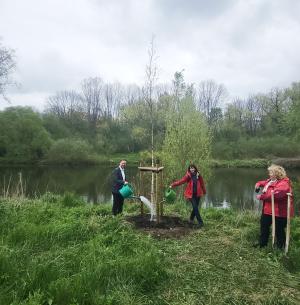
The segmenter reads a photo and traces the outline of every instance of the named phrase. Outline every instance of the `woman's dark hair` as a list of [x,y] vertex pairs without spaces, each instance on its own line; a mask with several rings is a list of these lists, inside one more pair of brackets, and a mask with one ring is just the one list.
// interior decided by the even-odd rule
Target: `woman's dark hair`
[[190,168],[195,168],[196,173],[199,173],[200,174],[197,168],[194,164],[191,164],[189,165],[187,170],[190,172]]

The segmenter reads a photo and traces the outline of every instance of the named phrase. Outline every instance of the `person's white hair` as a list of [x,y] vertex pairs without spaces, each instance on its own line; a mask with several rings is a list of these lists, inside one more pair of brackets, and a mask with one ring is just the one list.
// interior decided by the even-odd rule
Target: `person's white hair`
[[286,177],[286,173],[285,169],[281,166],[274,164],[272,164],[272,165],[268,167],[268,171],[272,173],[276,178],[277,179],[282,179]]

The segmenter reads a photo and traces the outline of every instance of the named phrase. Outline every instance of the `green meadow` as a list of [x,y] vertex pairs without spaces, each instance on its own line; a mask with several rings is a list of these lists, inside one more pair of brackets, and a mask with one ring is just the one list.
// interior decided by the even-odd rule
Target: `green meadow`
[[[261,250],[252,246],[259,234],[259,215],[252,212],[239,213],[229,210],[206,209],[202,211],[206,226],[200,230],[195,229],[180,238],[158,238],[136,229],[126,220],[126,216],[139,213],[139,205],[127,203],[123,216],[112,217],[110,204],[88,205],[79,198],[71,194],[60,196],[47,193],[40,198],[34,200],[15,198],[0,199],[0,305],[95,305],[106,304],[125,305],[130,304],[157,305],[246,304],[300,304],[300,218],[293,218],[291,230],[292,235],[288,256],[270,247]],[[182,201],[165,207],[165,214],[187,218],[190,208]]]

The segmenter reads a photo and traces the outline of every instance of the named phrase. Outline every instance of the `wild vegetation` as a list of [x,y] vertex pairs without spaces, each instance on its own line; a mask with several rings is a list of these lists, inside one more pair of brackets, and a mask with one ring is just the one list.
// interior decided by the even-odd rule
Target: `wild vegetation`
[[[151,124],[151,119],[140,89],[136,87],[134,93],[123,87],[121,96],[121,87],[112,95],[114,86],[105,83],[100,79],[91,79],[85,81],[82,95],[71,92],[63,92],[49,98],[46,111],[42,113],[38,113],[27,107],[10,107],[0,112],[1,131],[0,136],[0,159],[12,162],[34,162],[39,160],[58,161],[63,156],[79,162],[94,159],[95,155],[109,155],[115,153],[134,153],[149,150]],[[211,136],[212,158],[222,160],[285,157],[298,157],[300,150],[298,118],[300,98],[300,83],[295,83],[290,87],[282,90],[276,89],[267,94],[260,94],[245,100],[237,100],[229,104],[222,110],[217,103],[209,112],[202,110],[206,102],[198,99],[199,93],[192,85],[185,85],[181,78],[183,88],[180,94],[174,89],[167,91],[157,91],[157,98],[154,105],[153,126],[155,141],[155,150],[160,151],[166,142],[167,129],[171,121],[175,122],[176,115],[183,115],[185,99],[190,99],[196,109],[192,112],[204,117]],[[185,133],[192,143],[192,126]],[[195,126],[193,133],[202,133],[202,126]],[[96,105],[86,98],[93,95],[93,101],[98,100]],[[84,94],[85,90],[89,90],[90,94]]]
[[[138,213],[139,208],[136,204],[126,205],[125,216],[112,218],[109,205],[87,206],[81,199],[69,193],[61,197],[47,193],[39,199],[33,200],[14,198],[0,199],[0,221],[0,304],[26,305],[59,304],[123,304],[243,304],[299,304],[300,262],[300,244],[299,217],[292,221],[292,236],[290,250],[286,257],[281,251],[269,249],[261,250],[252,247],[252,243],[257,239],[259,227],[259,216],[250,212],[238,214],[230,210],[218,210],[208,209],[203,211],[206,227],[202,230],[194,230],[182,239],[159,238],[137,231],[126,220],[126,215]],[[174,205],[166,207],[166,214],[187,217],[189,210],[182,201]]]
[[[168,84],[159,84],[156,51],[153,38],[148,53],[144,86],[130,85],[123,85],[119,83],[107,83],[99,77],[83,79],[79,88],[60,91],[48,97],[44,112],[40,113],[28,107],[8,107],[0,112],[0,162],[21,163],[35,162],[62,163],[94,163],[106,159],[110,159],[112,154],[134,154],[146,151],[151,152],[151,163],[154,163],[154,156],[171,164],[179,161],[183,152],[188,162],[200,160],[207,164],[210,158],[218,160],[263,159],[300,157],[300,124],[298,119],[300,115],[300,83],[296,82],[287,88],[273,88],[269,92],[252,94],[246,99],[236,98],[232,99],[224,86],[212,80],[203,80],[192,83],[185,83],[183,72],[175,72],[173,80]],[[6,48],[0,44],[0,95],[5,96],[7,87],[13,83],[12,76],[16,66],[14,50]],[[170,159],[170,150],[177,150],[175,159]],[[186,157],[186,146],[190,147],[193,154]]]

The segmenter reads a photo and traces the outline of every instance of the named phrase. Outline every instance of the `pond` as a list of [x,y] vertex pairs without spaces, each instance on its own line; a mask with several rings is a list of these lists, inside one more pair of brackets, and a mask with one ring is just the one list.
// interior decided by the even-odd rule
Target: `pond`
[[[111,184],[110,176],[114,166],[110,165],[103,165],[99,166],[75,167],[55,167],[51,166],[27,167],[0,167],[0,195],[9,188],[10,193],[16,193],[18,189],[18,184],[21,172],[23,190],[27,197],[38,197],[46,192],[50,192],[62,194],[67,191],[75,193],[83,197],[86,202],[93,204],[111,201]],[[213,173],[212,177],[207,185],[207,194],[203,200],[202,205],[204,207],[212,206],[219,207],[230,205],[233,209],[244,210],[248,209],[255,210],[261,210],[260,202],[255,198],[254,189],[254,185],[256,181],[265,179],[267,177],[265,169],[222,168],[220,169],[213,169]],[[128,179],[136,188],[139,183],[138,167],[126,167],[126,174]],[[300,170],[287,170],[288,177],[300,181]],[[169,185],[171,181],[166,181],[165,186]],[[180,194],[180,187],[175,189]],[[142,184],[150,184],[146,182]]]

